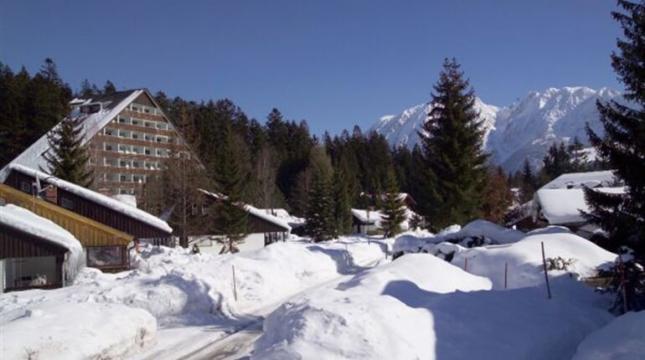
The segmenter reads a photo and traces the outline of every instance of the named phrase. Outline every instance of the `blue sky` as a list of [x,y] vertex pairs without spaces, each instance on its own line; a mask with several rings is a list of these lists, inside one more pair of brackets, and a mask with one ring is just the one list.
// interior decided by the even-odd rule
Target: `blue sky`
[[316,1],[64,1],[0,0],[0,60],[16,70],[23,64],[32,72],[37,71],[44,58],[51,57],[57,62],[62,77],[76,89],[85,77],[101,86],[108,78],[120,88],[144,87],[193,100],[230,98],[250,116],[263,121],[272,107],[277,107],[290,119],[306,119],[315,134],[327,130],[335,134],[356,124],[366,129],[379,117],[428,100],[444,57],[456,56],[477,92],[485,102],[496,105],[508,105],[532,90],[571,85],[620,88],[610,66],[609,56],[620,30],[609,14],[616,2],[605,0],[489,1],[380,1],[338,0]]

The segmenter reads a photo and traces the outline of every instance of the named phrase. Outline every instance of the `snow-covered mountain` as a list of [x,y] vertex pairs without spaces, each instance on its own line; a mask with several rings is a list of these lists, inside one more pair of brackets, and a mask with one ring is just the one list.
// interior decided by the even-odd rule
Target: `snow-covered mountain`
[[[588,142],[585,127],[587,121],[596,132],[603,133],[596,107],[596,100],[600,99],[604,101],[621,98],[620,92],[605,88],[596,90],[585,87],[564,87],[562,88],[550,88],[540,92],[531,92],[523,99],[507,107],[499,107],[487,104],[477,97],[475,106],[483,118],[486,131],[484,145],[486,150],[491,153],[493,162],[502,166],[507,170],[514,171],[521,167],[525,158],[529,159],[533,165],[538,166],[546,151],[553,142],[570,141],[576,136],[584,145]],[[418,133],[429,111],[429,105],[421,104],[405,110],[401,114],[383,116],[372,126],[372,130],[384,135],[390,144],[412,147],[419,142]]]

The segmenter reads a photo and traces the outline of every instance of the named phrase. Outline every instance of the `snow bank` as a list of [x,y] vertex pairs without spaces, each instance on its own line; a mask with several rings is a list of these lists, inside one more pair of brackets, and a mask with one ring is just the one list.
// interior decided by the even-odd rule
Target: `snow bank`
[[[350,274],[375,261],[384,259],[386,252],[386,243],[381,241],[367,243],[364,238],[345,238],[341,241],[319,244],[307,244],[292,242],[279,242],[256,251],[231,255],[212,256],[205,254],[191,254],[190,249],[144,246],[142,254],[134,260],[136,270],[115,274],[106,274],[93,269],[87,269],[77,278],[75,286],[49,291],[45,297],[41,293],[27,292],[19,293],[14,297],[0,297],[0,311],[8,311],[24,305],[59,300],[80,302],[113,303],[144,309],[154,316],[161,326],[187,325],[207,323],[217,316],[225,315],[230,317],[271,304],[311,286],[336,278],[341,274]],[[233,282],[233,267],[235,269],[237,301],[234,295]]]
[[611,359],[634,360],[645,359],[645,311],[639,312],[631,312],[623,315],[615,319],[606,326],[592,333],[581,342],[573,359],[574,360],[606,360]]
[[[373,240],[366,242],[364,237],[346,237],[338,241],[316,244],[293,242],[278,242],[256,251],[231,255],[212,256],[204,254],[191,254],[190,249],[143,246],[143,252],[134,259],[135,270],[113,274],[103,273],[95,269],[85,269],[77,278],[73,286],[54,290],[18,292],[0,295],[0,315],[16,318],[33,308],[42,308],[45,313],[60,311],[62,320],[67,309],[79,309],[74,316],[88,323],[76,325],[74,318],[68,323],[62,321],[60,326],[40,326],[40,321],[29,318],[24,319],[24,327],[40,328],[39,333],[43,338],[54,337],[59,330],[76,334],[83,339],[94,320],[105,319],[105,330],[97,330],[97,336],[103,337],[106,344],[125,344],[124,335],[132,343],[133,339],[125,329],[121,332],[112,332],[111,313],[123,313],[121,319],[129,317],[132,311],[134,320],[124,326],[139,326],[147,329],[144,313],[163,328],[220,324],[226,319],[233,327],[250,320],[245,314],[274,305],[306,289],[337,278],[344,274],[352,274],[385,258],[389,240]],[[89,342],[86,349],[101,353],[106,347],[104,343]],[[235,272],[237,300],[233,288],[233,267]]]
[[2,330],[2,341],[0,341],[0,353],[4,359],[98,359],[121,358],[150,344],[156,334],[156,320],[145,311],[116,304],[103,304],[54,302],[32,305],[6,312],[0,313],[0,326]]
[[414,358],[419,347],[424,347],[432,337],[431,327],[418,326],[418,319],[430,319],[426,310],[410,308],[396,298],[404,297],[414,302],[419,300],[416,295],[420,292],[430,294],[490,289],[491,283],[486,279],[471,275],[452,265],[431,255],[411,254],[386,265],[366,271],[346,282],[339,284],[336,289],[316,292],[302,300],[288,303],[282,306],[265,320],[264,334],[256,343],[254,357],[259,359],[334,358],[369,359],[377,358],[390,359],[401,359]]
[[409,254],[391,263],[358,276],[333,290],[319,291],[283,305],[265,320],[263,336],[256,341],[252,358],[263,359],[470,359],[569,359],[579,343],[587,334],[604,325],[612,317],[604,309],[593,304],[597,300],[593,291],[569,279],[555,282],[554,286],[562,296],[547,301],[544,288],[526,288],[501,292],[489,291],[473,291],[465,293],[459,290],[489,289],[491,284],[485,279],[470,275],[455,266],[427,254]]
[[515,288],[532,286],[544,283],[544,278],[541,251],[541,243],[544,242],[546,258],[555,258],[559,257],[567,261],[571,259],[571,264],[567,266],[567,270],[555,270],[549,271],[550,276],[559,276],[572,273],[582,277],[594,276],[597,268],[603,265],[614,262],[616,255],[601,248],[589,241],[572,233],[564,232],[556,228],[551,231],[545,231],[532,234],[517,242],[512,244],[465,249],[456,253],[452,261],[454,265],[465,267],[467,258],[467,272],[486,277],[492,280],[494,289],[504,289],[504,279],[505,263],[508,263],[508,288]]
[[482,241],[486,244],[506,244],[515,242],[523,238],[526,234],[518,230],[510,229],[506,228],[485,220],[474,220],[462,228],[458,225],[453,225],[444,229],[436,235],[426,234],[405,233],[397,237],[393,248],[393,253],[424,252],[431,252],[434,245],[445,241],[456,242],[464,242],[464,247],[470,240],[477,239]]

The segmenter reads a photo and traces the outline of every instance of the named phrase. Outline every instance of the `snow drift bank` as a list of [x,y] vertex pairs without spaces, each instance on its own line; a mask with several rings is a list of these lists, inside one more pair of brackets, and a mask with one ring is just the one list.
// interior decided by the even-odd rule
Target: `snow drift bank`
[[255,343],[254,359],[305,359],[314,358],[337,359],[538,359],[569,359],[574,353],[579,342],[590,332],[604,325],[611,317],[602,306],[593,305],[600,299],[592,290],[568,278],[558,279],[553,284],[560,296],[551,300],[546,299],[544,288],[536,287],[505,291],[473,291],[466,293],[460,291],[490,289],[490,283],[486,279],[468,274],[461,269],[431,255],[423,254],[409,254],[390,264],[357,276],[335,290],[317,292],[294,302],[286,303],[266,319],[263,336]]
[[2,336],[0,343],[0,353],[4,359],[100,359],[121,358],[148,345],[154,338],[156,330],[156,320],[145,311],[116,304],[67,303],[63,302],[43,302],[0,314],[0,325]]
[[[471,275],[431,255],[411,254],[386,265],[364,272],[348,281],[340,284],[335,290],[315,292],[299,301],[283,305],[265,321],[264,334],[256,343],[254,357],[260,359],[306,358],[399,359],[413,358],[418,355],[419,347],[424,347],[432,337],[431,327],[419,326],[420,319],[428,319],[427,311],[417,308],[420,293],[429,295],[457,291],[490,290],[491,284],[487,279]],[[405,298],[413,303],[408,305],[396,298]]]
[[516,242],[523,238],[526,234],[520,231],[506,228],[485,220],[476,220],[469,223],[462,228],[458,225],[453,225],[443,230],[439,233],[435,235],[431,234],[423,234],[407,233],[397,237],[393,249],[393,253],[424,252],[432,252],[434,245],[443,242],[459,243],[464,246],[473,245],[473,243],[482,244],[507,244]]
[[[77,278],[74,286],[48,291],[26,291],[0,295],[0,311],[4,333],[19,334],[22,328],[38,329],[38,335],[31,344],[21,340],[13,343],[15,353],[27,351],[31,348],[48,349],[50,336],[56,339],[58,331],[63,331],[64,336],[85,339],[92,323],[101,323],[90,331],[101,343],[88,341],[86,347],[78,347],[77,353],[71,345],[65,357],[82,358],[91,353],[117,354],[132,351],[150,343],[150,337],[154,337],[155,321],[162,327],[211,324],[225,316],[235,322],[241,314],[272,304],[307,288],[335,278],[342,274],[350,274],[385,257],[386,241],[367,242],[364,238],[345,238],[340,241],[322,244],[276,243],[257,251],[243,254],[216,256],[191,254],[190,250],[146,247],[136,262],[137,269],[117,274],[106,274],[94,269],[86,269]],[[47,315],[43,317],[20,317],[32,309],[42,309],[43,314],[62,314],[57,318]],[[237,289],[237,301],[233,291],[233,266],[235,270]],[[116,330],[112,317],[122,322],[123,331]],[[145,329],[144,341],[138,341],[141,333],[138,329]]]
[[461,249],[455,253],[452,259],[454,265],[467,267],[468,272],[492,279],[494,289],[504,289],[504,280],[505,264],[508,264],[507,287],[514,288],[532,286],[544,283],[541,249],[541,243],[544,242],[545,252],[546,257],[553,259],[560,258],[568,263],[566,269],[548,271],[550,276],[559,276],[570,274],[581,277],[593,276],[599,267],[613,263],[617,255],[603,249],[591,242],[572,233],[559,231],[551,231],[546,230],[530,234],[518,242],[506,245],[488,246],[466,249]]
[[632,360],[645,359],[645,311],[639,312],[631,312],[623,315],[617,318],[604,327],[594,332],[585,338],[579,345],[573,360],[604,360],[615,359]]

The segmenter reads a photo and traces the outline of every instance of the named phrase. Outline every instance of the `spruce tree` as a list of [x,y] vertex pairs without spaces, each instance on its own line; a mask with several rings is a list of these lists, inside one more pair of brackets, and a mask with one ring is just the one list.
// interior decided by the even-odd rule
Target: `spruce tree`
[[406,208],[402,198],[399,197],[399,193],[395,175],[393,170],[389,170],[387,175],[385,185],[385,189],[386,191],[382,209],[383,215],[381,226],[384,232],[384,238],[393,237],[401,231],[401,224],[406,220]]
[[247,233],[247,214],[243,207],[242,199],[245,189],[245,175],[239,162],[239,151],[237,142],[230,126],[226,126],[223,130],[223,141],[220,145],[218,160],[213,165],[214,170],[213,175],[216,182],[216,190],[223,196],[215,204],[212,208],[216,233],[224,234],[224,238],[219,241],[223,244],[221,253],[229,252],[235,253],[239,251],[238,246]]
[[82,118],[74,118],[66,117],[47,136],[50,149],[44,155],[48,168],[49,173],[59,178],[84,187],[89,187],[93,181],[93,173],[89,166],[89,154],[87,148],[82,144],[83,136]]
[[348,182],[345,174],[342,168],[337,168],[334,172],[333,185],[334,199],[334,213],[336,225],[336,232],[339,234],[347,234],[351,233],[352,222],[351,207],[351,202]]
[[454,60],[445,59],[438,83],[434,87],[432,99],[432,108],[420,134],[423,148],[425,167],[419,171],[424,171],[422,205],[421,211],[433,228],[438,229],[454,223],[462,224],[480,216],[484,189],[486,185],[486,162],[488,157],[482,150],[483,133],[482,122],[474,107],[475,97],[474,92],[460,69],[460,65]]
[[533,196],[537,186],[535,177],[532,169],[528,159],[525,159],[524,164],[522,170],[520,174],[520,201],[523,203],[527,202],[533,199]]
[[626,194],[612,194],[585,189],[585,194],[592,211],[586,215],[588,220],[601,226],[609,235],[609,247],[614,249],[621,245],[626,244],[634,248],[639,256],[645,256],[645,77],[645,11],[645,4],[619,0],[618,3],[624,12],[612,12],[613,18],[620,23],[625,37],[617,42],[619,52],[611,55],[612,67],[625,87],[624,97],[629,101],[628,105],[612,101],[605,103],[598,101],[597,106],[606,135],[603,139],[587,125],[587,130],[590,141],[601,156],[609,161],[617,177],[624,181]]
[[326,174],[319,172],[315,172],[313,176],[311,189],[309,193],[309,204],[306,215],[307,227],[308,232],[313,240],[317,242],[333,238],[336,232],[335,228],[334,207],[334,202],[332,198],[332,194],[330,180]]
[[310,184],[307,199],[306,213],[307,231],[315,242],[332,239],[336,234],[336,220],[334,214],[335,206],[333,196],[333,189],[331,184],[332,170],[331,162],[324,149],[317,147],[312,150],[310,158],[310,163],[307,171],[310,175]]

